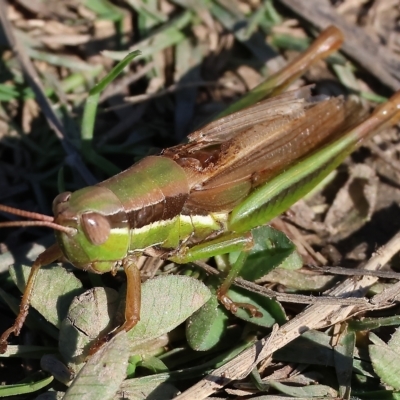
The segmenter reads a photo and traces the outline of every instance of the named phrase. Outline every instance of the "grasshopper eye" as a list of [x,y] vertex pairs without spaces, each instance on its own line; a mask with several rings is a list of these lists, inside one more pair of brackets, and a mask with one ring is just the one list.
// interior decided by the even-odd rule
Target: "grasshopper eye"
[[109,236],[111,228],[109,223],[106,217],[100,214],[92,212],[82,214],[82,227],[85,235],[90,242],[95,245],[100,245],[106,242]]

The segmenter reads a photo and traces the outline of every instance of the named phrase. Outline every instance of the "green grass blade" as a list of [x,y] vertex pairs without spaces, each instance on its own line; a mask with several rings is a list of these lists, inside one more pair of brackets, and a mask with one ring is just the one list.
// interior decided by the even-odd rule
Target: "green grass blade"
[[43,388],[52,382],[54,378],[50,376],[36,382],[30,383],[25,383],[12,385],[0,386],[0,397],[12,396],[30,393],[37,391]]
[[130,53],[121,61],[98,83],[90,90],[88,98],[86,102],[83,116],[82,125],[82,140],[92,140],[93,136],[93,132],[95,121],[98,103],[100,94],[109,84],[117,78],[117,77],[130,62],[136,57],[140,54],[140,51],[134,51]]
[[140,51],[134,51],[130,53],[111,70],[99,83],[90,90],[85,106],[83,115],[81,135],[82,139],[82,151],[85,158],[102,169],[110,175],[113,175],[119,172],[119,169],[113,164],[103,157],[95,152],[95,151],[92,147],[92,142],[97,110],[100,94],[123,70],[132,60],[140,54]]

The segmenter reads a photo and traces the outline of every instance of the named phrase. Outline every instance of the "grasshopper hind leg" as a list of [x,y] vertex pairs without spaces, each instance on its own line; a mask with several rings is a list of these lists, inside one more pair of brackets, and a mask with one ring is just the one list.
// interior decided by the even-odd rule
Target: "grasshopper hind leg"
[[262,313],[253,305],[247,303],[235,302],[227,295],[228,291],[235,279],[239,274],[247,258],[248,252],[242,251],[235,262],[231,267],[227,276],[223,282],[220,286],[217,291],[217,298],[226,309],[234,314],[237,312],[238,308],[244,309],[253,317],[262,317]]
[[233,251],[242,251],[236,261],[232,266],[228,274],[217,291],[217,295],[218,299],[225,308],[233,313],[237,312],[238,308],[242,308],[247,310],[252,317],[262,317],[262,315],[255,306],[247,303],[237,303],[230,299],[227,293],[234,280],[239,274],[247,257],[247,252],[254,246],[253,237],[251,232],[240,234],[230,232],[223,234],[216,238],[190,247],[183,247],[176,253],[167,259],[177,263],[182,264],[218,255],[226,254]]

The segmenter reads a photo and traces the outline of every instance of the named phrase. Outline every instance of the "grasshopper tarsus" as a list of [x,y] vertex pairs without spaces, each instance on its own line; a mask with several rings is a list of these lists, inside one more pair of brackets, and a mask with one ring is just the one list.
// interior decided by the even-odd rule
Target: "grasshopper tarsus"
[[238,308],[241,308],[247,311],[252,318],[262,318],[263,316],[263,314],[259,311],[257,307],[248,303],[237,302],[235,303]]
[[14,325],[10,328],[9,328],[4,332],[3,333],[0,338],[0,354],[4,354],[7,350],[8,343],[7,341],[10,335],[13,333],[18,337],[19,331],[17,335]]
[[119,327],[112,331],[104,335],[100,335],[93,343],[90,347],[88,353],[88,357],[96,353],[106,344],[119,333],[123,331],[129,332],[137,323],[139,320],[139,318],[136,319],[126,320],[125,319],[125,323]]
[[96,353],[107,343],[111,340],[114,335],[113,336],[113,332],[112,332],[102,336],[101,336],[95,339],[94,343],[91,345],[87,354],[87,357],[89,357]]
[[23,308],[21,303],[20,311],[13,325],[4,332],[3,333],[0,338],[0,354],[4,354],[7,350],[7,343],[8,339],[11,334],[14,334],[14,336],[19,336],[19,335],[29,311],[29,306],[24,306]]
[[256,318],[260,318],[264,315],[257,309],[257,307],[251,304],[242,302],[234,302],[230,297],[218,290],[217,295],[218,299],[225,308],[229,311],[234,314],[236,314],[239,308],[243,309],[247,311],[251,317]]

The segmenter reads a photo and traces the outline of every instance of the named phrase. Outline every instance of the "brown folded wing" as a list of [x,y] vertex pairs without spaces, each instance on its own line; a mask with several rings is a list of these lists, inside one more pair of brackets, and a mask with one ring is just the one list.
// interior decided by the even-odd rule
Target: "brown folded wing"
[[165,150],[163,155],[172,158],[184,168],[189,178],[190,194],[185,206],[187,213],[193,210],[206,212],[229,211],[245,197],[254,187],[258,186],[296,162],[337,137],[349,127],[359,121],[362,115],[361,107],[353,102],[346,102],[342,97],[317,100],[310,96],[310,89],[306,87],[283,94],[211,123],[189,136],[189,143]]

